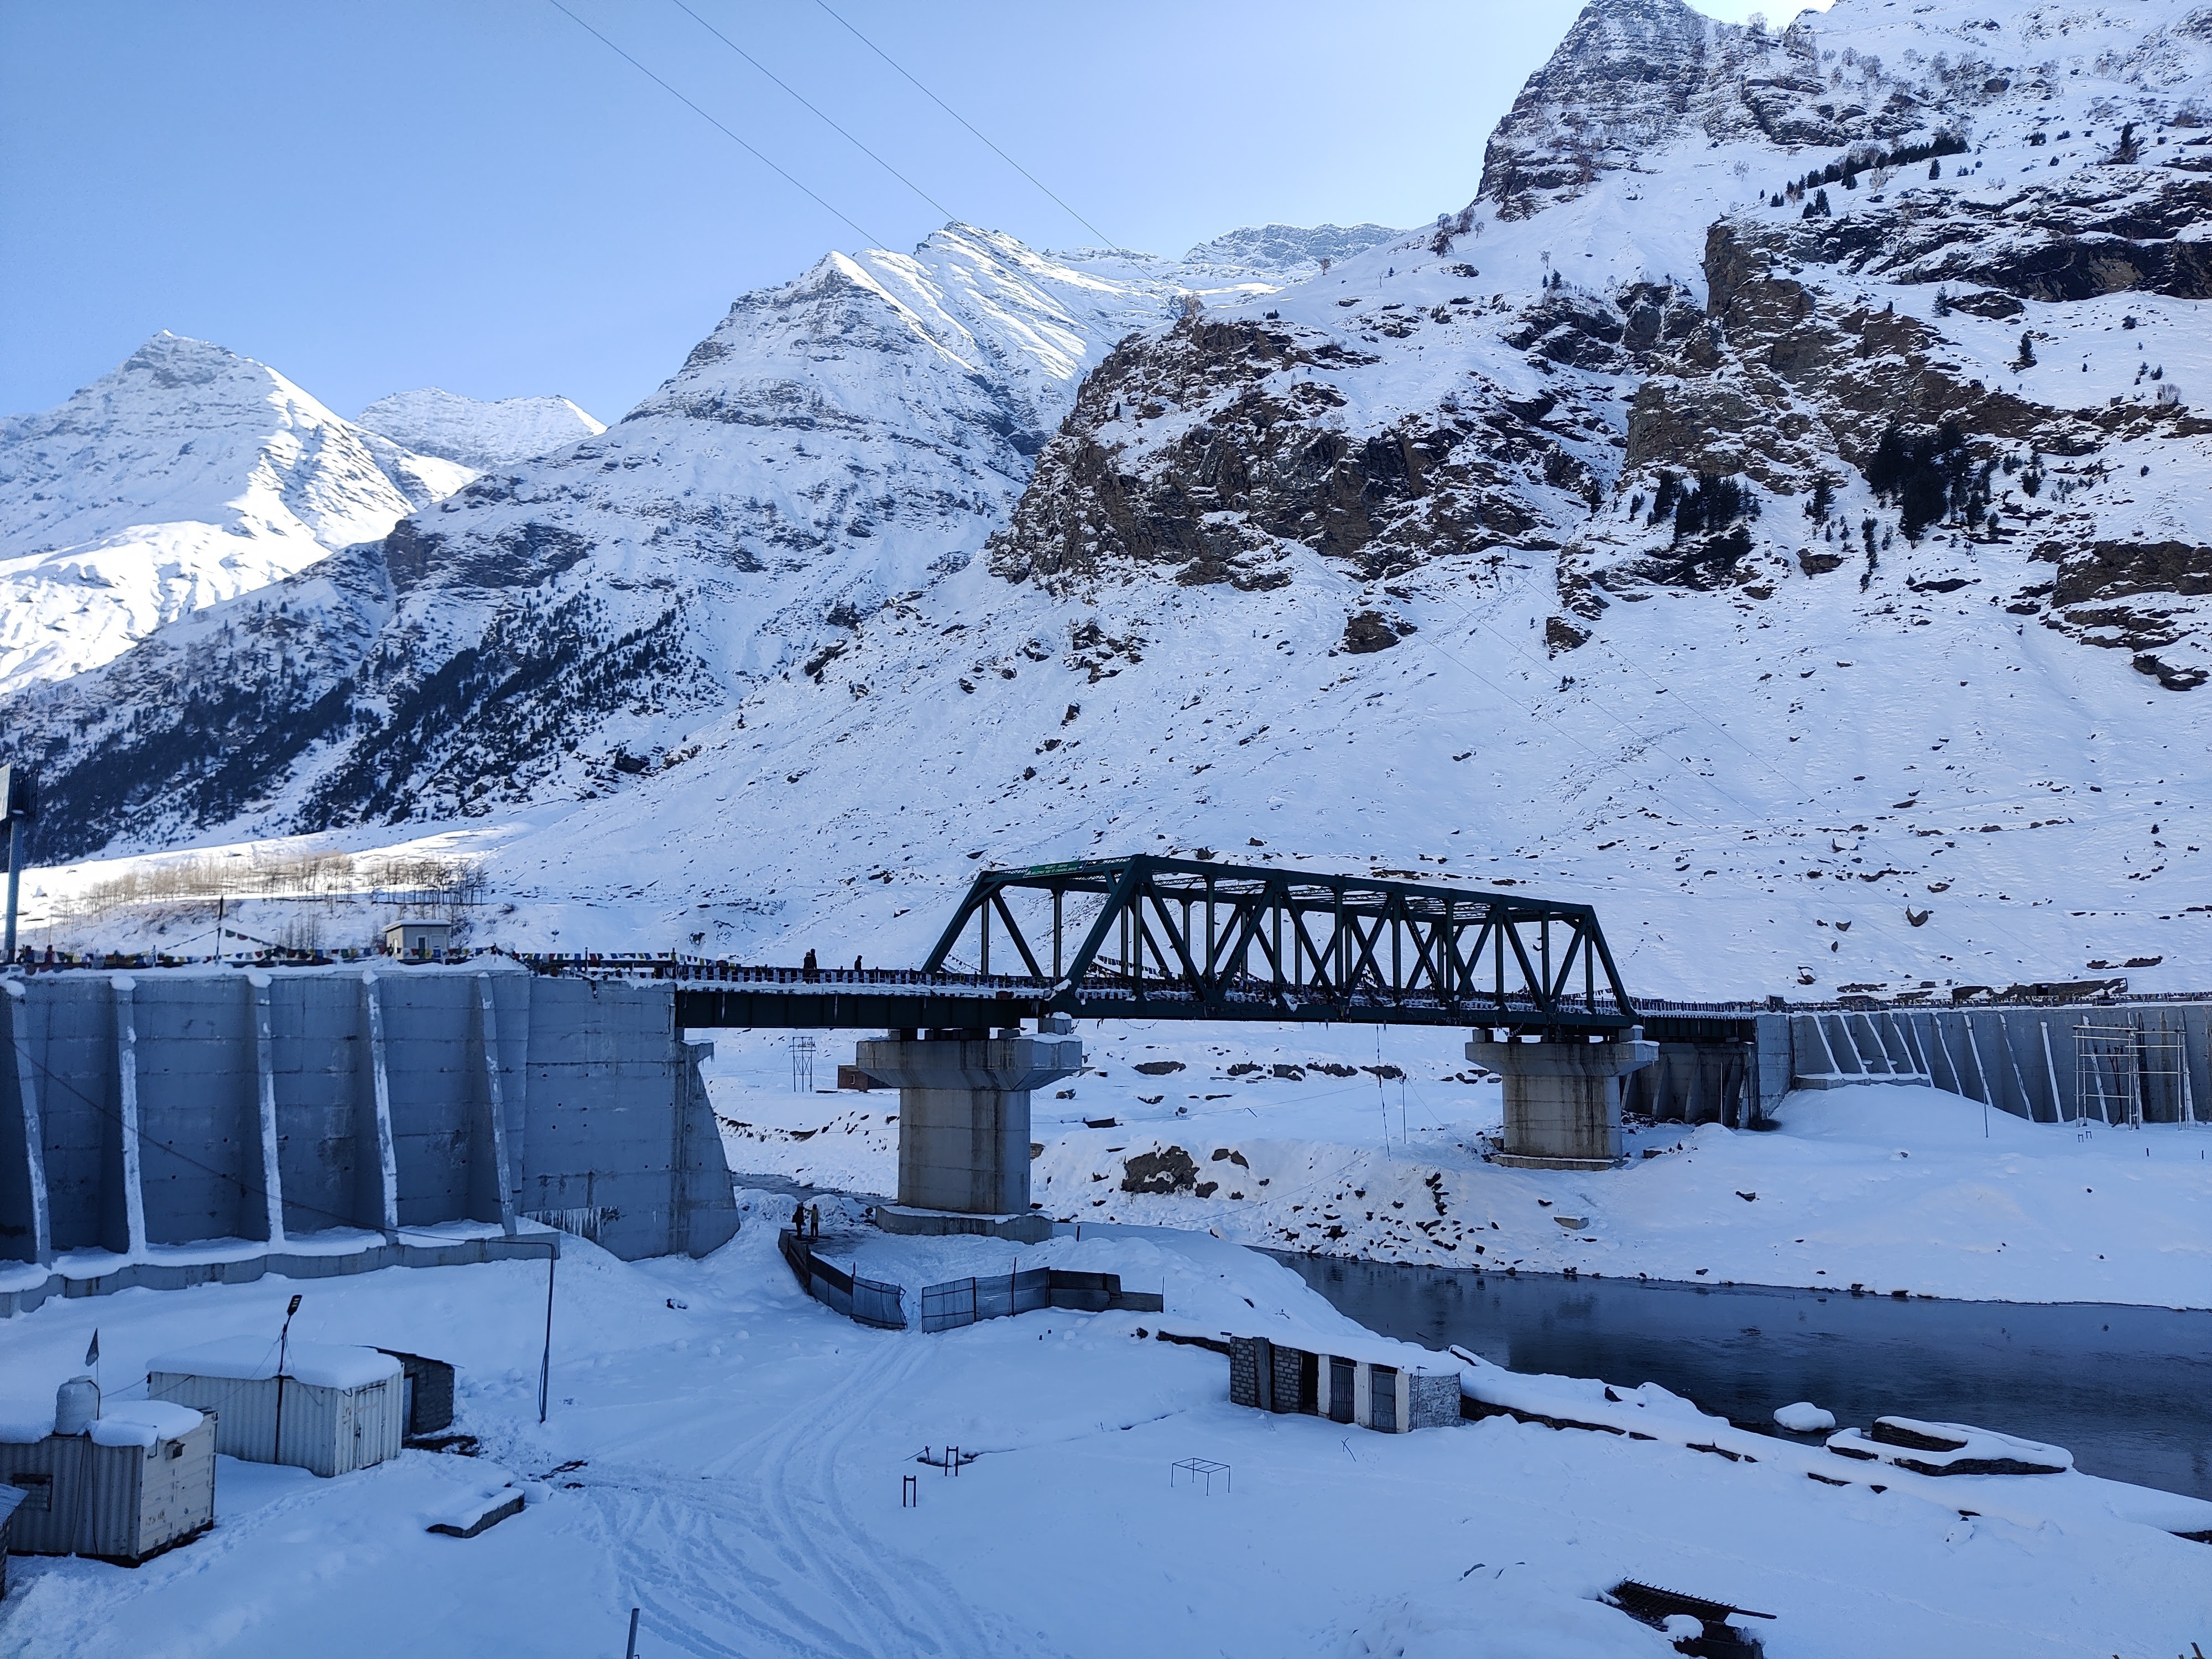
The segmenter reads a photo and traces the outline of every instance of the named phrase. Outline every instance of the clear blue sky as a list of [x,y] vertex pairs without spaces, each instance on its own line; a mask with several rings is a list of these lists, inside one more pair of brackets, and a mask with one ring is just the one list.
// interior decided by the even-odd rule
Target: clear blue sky
[[[866,230],[826,212],[544,0],[0,0],[0,412],[43,409],[106,371],[158,328],[210,339],[275,366],[343,415],[387,392],[431,384],[485,398],[557,391],[611,422],[670,373],[740,292],[795,275],[831,247],[912,246],[942,216],[667,0],[562,2]],[[1577,14],[1573,0],[1444,5],[1413,0],[1056,3],[830,1],[841,15],[1119,244],[1171,255],[1234,226],[1264,222],[1417,224],[1473,197],[1486,132]],[[958,216],[1051,247],[1089,243],[1089,233],[809,0],[684,1]],[[1740,19],[1749,0],[1704,8]]]

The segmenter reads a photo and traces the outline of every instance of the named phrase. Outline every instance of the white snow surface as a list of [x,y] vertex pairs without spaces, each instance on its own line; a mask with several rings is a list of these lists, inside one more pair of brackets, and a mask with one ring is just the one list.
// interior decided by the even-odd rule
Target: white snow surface
[[[1498,1084],[1473,1075],[1455,1032],[1170,1027],[1085,1032],[1087,1072],[1032,1098],[1032,1195],[1054,1219],[1187,1228],[1265,1248],[1470,1268],[1802,1287],[1983,1300],[2212,1307],[2212,1231],[2203,1219],[2212,1189],[2212,1127],[2167,1125],[2133,1130],[2027,1122],[1939,1090],[1885,1084],[1790,1094],[1769,1133],[1662,1123],[1631,1128],[1627,1164],[1595,1174],[1504,1169],[1482,1158],[1503,1117]],[[896,1190],[896,1093],[794,1093],[781,1042],[720,1032],[706,1073],[732,1170],[885,1196]],[[1123,1191],[1127,1160],[1176,1146],[1197,1166],[1193,1188],[1167,1194]],[[1185,1069],[1147,1077],[1133,1066],[1176,1061]],[[824,1042],[815,1079],[844,1055]],[[1383,1079],[1359,1068],[1381,1064],[1404,1074]]]
[[[401,1374],[400,1361],[373,1347],[294,1340],[283,1349],[283,1376],[312,1386],[345,1389],[359,1389]],[[148,1371],[242,1381],[267,1381],[278,1376],[279,1344],[252,1336],[222,1337],[187,1348],[167,1351],[147,1360]]]
[[474,475],[453,462],[414,453],[340,418],[276,370],[211,344],[161,331],[117,368],[49,411],[0,422],[0,692],[80,673],[109,661],[165,623],[296,574],[346,544],[382,538],[399,518],[452,492]]
[[605,425],[568,398],[554,395],[483,401],[433,387],[388,395],[369,404],[355,417],[356,424],[415,453],[439,457],[478,472],[508,467],[549,454],[571,443],[605,431]]
[[[221,1459],[212,1532],[132,1571],[76,1559],[17,1559],[3,1629],[9,1650],[173,1656],[593,1653],[618,1650],[635,1605],[642,1653],[1117,1656],[1666,1656],[1667,1641],[1595,1599],[1628,1577],[1772,1612],[1768,1651],[1815,1659],[1887,1652],[2100,1652],[2162,1659],[2201,1634],[2212,1555],[2127,1513],[2165,1496],[2080,1476],[1933,1480],[1888,1469],[1887,1492],[1808,1480],[1806,1461],[1869,1470],[1814,1448],[1746,1435],[1757,1462],[1693,1451],[1741,1431],[1625,1382],[1616,1406],[1595,1384],[1462,1366],[1462,1387],[1512,1389],[1553,1417],[1628,1413],[1650,1440],[1493,1419],[1396,1437],[1231,1407],[1221,1356],[1136,1336],[1139,1328],[1305,1334],[1321,1346],[1360,1335],[1283,1267],[1205,1236],[1089,1231],[1068,1261],[1164,1290],[1169,1315],[1036,1313],[935,1336],[866,1331],[802,1297],[774,1249],[775,1200],[763,1200],[735,1241],[709,1259],[625,1264],[568,1240],[558,1270],[550,1421],[535,1421],[545,1273],[530,1263],[387,1272],[310,1284],[301,1326],[446,1357],[459,1366],[458,1425],[483,1442],[474,1461],[417,1452],[334,1480]],[[212,1331],[272,1339],[293,1285],[277,1280],[51,1304],[0,1328],[6,1388],[50,1395],[99,1323],[114,1375],[131,1375],[148,1355]],[[531,1499],[523,1513],[465,1544],[422,1531],[510,1480]],[[1170,1486],[1169,1464],[1194,1455],[1231,1464],[1231,1486]],[[954,1479],[915,1460],[950,1443],[983,1455]],[[901,1509],[903,1475],[919,1477],[920,1508]]]

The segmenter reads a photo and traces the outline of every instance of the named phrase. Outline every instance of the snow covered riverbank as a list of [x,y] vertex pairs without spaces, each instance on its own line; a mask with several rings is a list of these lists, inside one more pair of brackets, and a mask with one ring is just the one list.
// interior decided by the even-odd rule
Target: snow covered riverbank
[[[459,1427],[483,1438],[477,1460],[422,1454],[333,1481],[222,1460],[214,1533],[134,1572],[88,1562],[22,1559],[0,1619],[0,1653],[601,1655],[618,1646],[629,1607],[642,1606],[641,1652],[799,1654],[1666,1655],[1664,1640],[1595,1598],[1628,1576],[1778,1613],[1761,1631],[1771,1656],[2095,1651],[2160,1659],[2202,1638],[2212,1551],[2085,1503],[2053,1519],[1812,1480],[1787,1456],[1737,1462],[1675,1443],[1496,1419],[1398,1437],[1232,1407],[1218,1354],[1134,1337],[1138,1326],[1267,1330],[1378,1346],[1273,1261],[1202,1235],[1113,1232],[1054,1244],[1066,1262],[1164,1289],[1168,1315],[1037,1313],[935,1336],[862,1330],[800,1296],[773,1245],[784,1200],[760,1199],[735,1242],[708,1261],[622,1264],[578,1242],[560,1264],[551,1421],[533,1420],[543,1275],[520,1264],[403,1272],[309,1285],[295,1338],[389,1344],[460,1364]],[[112,1395],[161,1346],[228,1334],[273,1335],[292,1285],[273,1281],[53,1304],[0,1328],[4,1394],[30,1397],[71,1374],[95,1325]],[[521,1515],[467,1542],[424,1530],[468,1492],[513,1479],[532,1500]],[[1194,1455],[1231,1464],[1234,1490],[1170,1487],[1169,1464]],[[949,1442],[984,1454],[954,1480],[913,1459]],[[900,1508],[900,1476],[921,1475],[920,1508]],[[1647,1408],[1679,1427],[1688,1408],[1661,1399]],[[1573,1388],[1521,1379],[1547,1399]]]
[[[1480,1139],[1501,1121],[1498,1085],[1474,1078],[1455,1032],[1278,1028],[1163,1028],[1085,1032],[1091,1072],[1033,1103],[1033,1194],[1054,1218],[1182,1227],[1267,1248],[1464,1267],[2028,1302],[2092,1301],[2182,1307],[2212,1306],[2212,1127],[2153,1126],[2139,1131],[2027,1123],[1941,1091],[1885,1085],[1790,1096],[1771,1133],[1662,1124],[1635,1130],[1627,1166],[1596,1174],[1506,1170],[1482,1161]],[[895,1093],[794,1093],[781,1041],[725,1034],[709,1077],[733,1168],[882,1194],[896,1186]],[[826,1085],[843,1050],[825,1038],[816,1081]]]

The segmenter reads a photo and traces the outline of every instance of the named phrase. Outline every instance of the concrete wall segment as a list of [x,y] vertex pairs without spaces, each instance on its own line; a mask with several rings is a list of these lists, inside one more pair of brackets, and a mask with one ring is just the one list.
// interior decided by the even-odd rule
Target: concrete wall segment
[[248,986],[212,979],[174,981],[136,975],[129,1004],[135,1029],[141,1199],[147,1243],[172,1244],[226,1237],[256,1237],[265,1232],[266,1212],[259,1193],[258,1081]]
[[5,1063],[14,1097],[12,1111],[0,1101],[0,1257],[48,1264],[53,1254],[45,1154],[45,1133],[39,1103],[42,1090],[30,1042],[31,1011],[27,991],[20,981],[11,979],[0,985],[0,1017],[7,1023]]

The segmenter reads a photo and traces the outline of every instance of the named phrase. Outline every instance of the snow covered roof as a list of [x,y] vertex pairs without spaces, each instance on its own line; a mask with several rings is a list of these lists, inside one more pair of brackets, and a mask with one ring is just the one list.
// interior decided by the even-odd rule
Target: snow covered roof
[[53,1432],[56,1417],[54,1399],[50,1395],[43,1401],[0,1402],[0,1444],[27,1444],[43,1440]]
[[[149,1362],[149,1373],[169,1373],[240,1381],[265,1381],[277,1376],[278,1343],[259,1336],[234,1336],[157,1356]],[[313,1386],[349,1389],[366,1386],[402,1374],[400,1361],[372,1347],[293,1342],[285,1352],[283,1374],[289,1379]]]
[[161,1441],[178,1438],[198,1428],[204,1415],[197,1410],[169,1401],[150,1400],[125,1401],[106,1406],[88,1431],[94,1443],[104,1446],[137,1446],[149,1449]]

